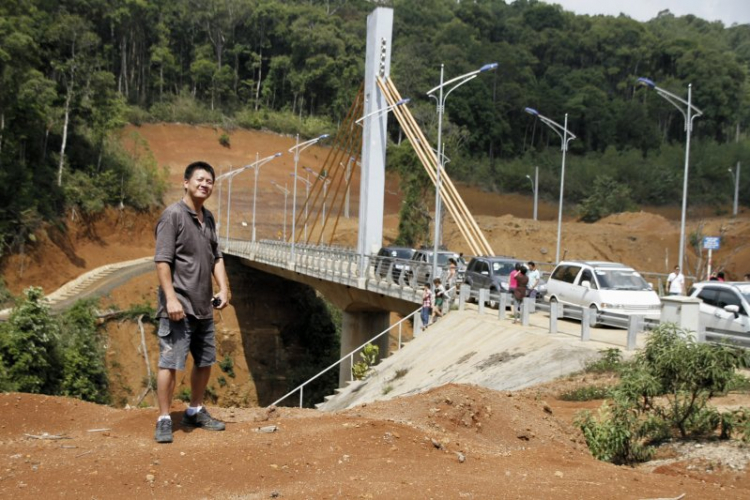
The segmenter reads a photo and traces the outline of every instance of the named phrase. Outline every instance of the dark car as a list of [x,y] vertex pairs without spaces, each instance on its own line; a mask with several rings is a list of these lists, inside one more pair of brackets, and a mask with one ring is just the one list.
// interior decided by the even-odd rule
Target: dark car
[[[480,256],[474,258],[470,261],[465,273],[464,283],[470,286],[472,291],[476,293],[481,289],[489,289],[491,297],[498,293],[509,293],[509,288],[508,284],[510,274],[515,268],[517,264],[526,265],[523,260],[505,256]],[[537,287],[537,300],[540,300],[546,292],[546,287],[544,281],[540,279],[539,285]],[[494,300],[490,300],[490,307],[497,307],[497,302]]]
[[[417,287],[432,282],[432,277],[433,259],[434,251],[430,249],[420,249],[415,252],[406,271],[406,276],[412,287]],[[446,250],[439,250],[437,264],[439,277],[443,277],[447,272],[449,264],[449,259],[454,259],[456,263],[456,279],[458,283],[462,282],[466,268],[466,264],[461,254]]]
[[403,270],[408,267],[408,263],[416,251],[416,249],[408,247],[392,246],[388,246],[380,249],[374,264],[376,272],[381,278],[385,278],[390,270],[393,281],[398,281],[399,277]]

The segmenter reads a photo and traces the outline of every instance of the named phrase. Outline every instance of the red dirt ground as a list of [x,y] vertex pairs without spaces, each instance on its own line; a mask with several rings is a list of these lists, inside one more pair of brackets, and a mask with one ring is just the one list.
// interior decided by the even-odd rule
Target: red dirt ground
[[[186,432],[178,428],[172,446],[157,446],[152,439],[155,409],[113,409],[64,398],[16,394],[0,394],[0,497],[122,498],[145,494],[158,498],[668,498],[750,498],[750,482],[743,467],[738,471],[699,459],[671,462],[651,469],[618,467],[593,460],[571,422],[578,408],[597,408],[600,402],[568,403],[555,398],[565,387],[586,381],[560,381],[518,393],[501,393],[470,386],[450,385],[419,395],[330,414],[298,409],[216,408],[211,411],[229,423],[226,433]],[[81,273],[107,263],[152,255],[154,214],[109,213],[92,227],[69,221],[67,234],[49,229],[38,236],[38,245],[24,255],[5,259],[1,273],[14,293],[34,284],[50,292]],[[592,258],[624,261],[644,270],[663,272],[677,254],[679,212],[618,214],[596,224],[579,224],[566,217],[562,244],[568,258]],[[253,160],[257,149],[261,157],[293,146],[291,138],[256,132],[237,131],[231,135],[231,150],[218,145],[219,132],[205,127],[150,125],[125,131],[140,134],[149,144],[159,164],[170,168],[172,188],[165,201],[170,202],[181,196],[180,176],[186,162],[201,158],[221,167],[241,165]],[[462,187],[466,199],[496,252],[547,261],[554,258],[556,203],[542,203],[540,221],[531,221],[531,199],[517,195],[494,195]],[[706,234],[724,233],[726,244],[713,257],[735,275],[748,272],[750,221],[744,211],[739,219],[697,217],[688,221],[693,229],[704,223]],[[259,238],[275,237],[281,228],[283,196],[264,183],[273,179],[283,184],[293,166],[288,154],[263,167],[258,207]],[[122,368],[120,385],[139,393],[144,371],[133,327],[121,326],[109,332]],[[112,293],[108,302],[123,307],[154,298],[156,279],[144,275]],[[233,187],[232,216],[250,221],[252,173],[237,176]],[[396,237],[397,179],[388,179],[385,239]],[[303,163],[314,167],[326,152],[313,147],[303,153]],[[353,221],[337,233],[337,242],[351,244],[356,233]],[[451,248],[465,248],[456,230],[449,222],[445,238]],[[220,327],[230,331],[237,326],[231,307],[224,312]],[[181,417],[182,403],[174,402],[173,417],[177,423]],[[232,235],[249,230],[233,220]],[[67,439],[36,439],[28,436],[60,435]],[[257,429],[276,424],[277,432],[263,433]]]

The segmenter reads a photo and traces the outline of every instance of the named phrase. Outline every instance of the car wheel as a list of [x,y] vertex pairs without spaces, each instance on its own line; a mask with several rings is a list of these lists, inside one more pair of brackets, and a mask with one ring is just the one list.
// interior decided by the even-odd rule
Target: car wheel
[[597,305],[592,304],[589,308],[590,314],[590,323],[589,323],[591,327],[595,327],[599,324],[598,319],[597,317],[599,312],[596,306]]

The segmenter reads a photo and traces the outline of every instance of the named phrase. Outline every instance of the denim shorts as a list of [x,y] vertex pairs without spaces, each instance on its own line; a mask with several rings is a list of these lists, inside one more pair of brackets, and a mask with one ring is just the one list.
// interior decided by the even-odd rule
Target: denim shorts
[[212,366],[216,361],[215,325],[213,319],[197,319],[191,316],[186,316],[182,321],[172,321],[167,318],[160,318],[158,333],[160,347],[159,368],[169,369],[184,370],[187,358],[188,352],[192,354],[195,366],[200,367]]

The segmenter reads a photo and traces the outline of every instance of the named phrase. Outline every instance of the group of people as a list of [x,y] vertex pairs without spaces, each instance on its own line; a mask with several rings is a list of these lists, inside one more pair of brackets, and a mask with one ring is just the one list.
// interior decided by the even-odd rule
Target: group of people
[[541,278],[541,274],[534,261],[529,261],[525,267],[522,263],[517,263],[514,270],[510,272],[508,285],[509,291],[512,295],[513,299],[513,322],[515,323],[519,320],[521,312],[521,305],[525,297],[536,299]]

